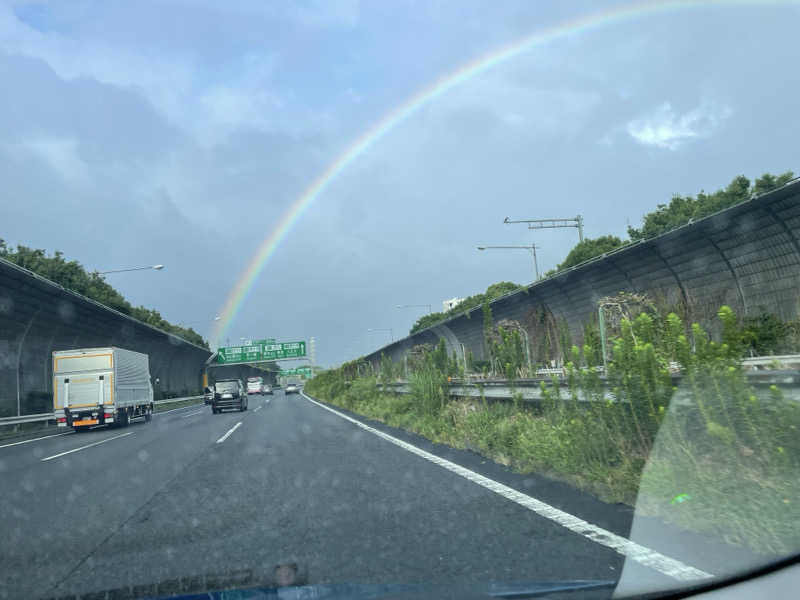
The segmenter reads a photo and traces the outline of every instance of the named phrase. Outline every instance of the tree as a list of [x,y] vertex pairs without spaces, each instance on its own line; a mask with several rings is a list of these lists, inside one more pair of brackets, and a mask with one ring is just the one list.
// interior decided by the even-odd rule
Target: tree
[[559,264],[557,270],[563,270],[620,247],[624,244],[618,237],[611,235],[608,235],[593,239],[587,238],[577,244],[569,253],[563,263]]
[[763,174],[760,178],[756,179],[753,189],[753,195],[756,196],[763,194],[783,186],[794,178],[794,175],[792,171],[788,171],[780,175],[774,176],[768,173]]
[[749,178],[742,175],[735,177],[728,186],[710,194],[701,191],[696,197],[675,195],[668,205],[659,204],[656,210],[645,215],[641,229],[628,227],[628,233],[632,241],[648,239],[712,214],[746,201],[754,197],[782,186],[792,180],[794,176],[791,170],[777,176],[766,173],[756,180],[752,187]]

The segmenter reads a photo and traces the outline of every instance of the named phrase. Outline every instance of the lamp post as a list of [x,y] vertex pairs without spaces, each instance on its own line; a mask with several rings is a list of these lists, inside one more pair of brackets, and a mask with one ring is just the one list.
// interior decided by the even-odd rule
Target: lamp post
[[539,272],[537,256],[536,252],[537,246],[533,244],[529,245],[502,245],[482,246],[478,246],[477,249],[483,251],[489,249],[524,249],[529,251],[532,255],[536,280],[538,281],[540,277]]
[[213,322],[221,320],[221,316],[216,316],[212,319],[205,319],[195,320],[187,322],[179,322],[178,324],[182,327],[190,326],[191,325],[201,323]]
[[416,307],[423,308],[427,308],[429,313],[433,312],[432,311],[432,305],[430,304],[406,304],[402,305],[398,305],[395,307],[399,309],[404,308],[412,308],[410,307],[418,308]]
[[158,264],[154,265],[138,267],[121,269],[110,270],[98,272],[99,275],[114,273],[134,271],[145,270],[164,270],[164,265]]

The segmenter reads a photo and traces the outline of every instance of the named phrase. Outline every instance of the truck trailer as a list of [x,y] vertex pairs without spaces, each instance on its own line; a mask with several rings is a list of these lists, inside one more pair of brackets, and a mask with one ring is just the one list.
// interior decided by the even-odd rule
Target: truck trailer
[[55,418],[59,427],[71,427],[77,431],[84,430],[96,425],[112,425],[127,426],[131,420],[138,417],[150,422],[153,411],[153,392],[150,375],[148,355],[116,347],[106,347],[57,351],[53,352],[53,393]]

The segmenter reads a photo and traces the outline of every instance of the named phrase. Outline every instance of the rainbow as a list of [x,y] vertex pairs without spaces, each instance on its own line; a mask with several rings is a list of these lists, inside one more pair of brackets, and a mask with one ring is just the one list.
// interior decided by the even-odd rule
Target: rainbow
[[212,339],[221,340],[226,334],[267,262],[291,230],[317,197],[327,189],[343,171],[386,134],[422,107],[469,80],[538,46],[612,24],[648,15],[699,7],[764,4],[795,4],[797,0],[666,0],[627,4],[566,20],[496,48],[440,77],[391,110],[365,131],[321,173],[287,209],[275,227],[260,245],[226,299],[220,313]]

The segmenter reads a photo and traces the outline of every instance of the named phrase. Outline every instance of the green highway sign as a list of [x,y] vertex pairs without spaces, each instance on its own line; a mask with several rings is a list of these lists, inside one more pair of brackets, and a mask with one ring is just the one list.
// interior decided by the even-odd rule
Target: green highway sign
[[306,341],[278,343],[268,340],[247,340],[241,346],[223,347],[218,348],[217,363],[222,364],[249,362],[258,362],[299,358],[306,357]]
[[298,368],[286,369],[282,369],[279,374],[281,376],[295,376],[312,377],[312,371],[311,367],[296,367]]

